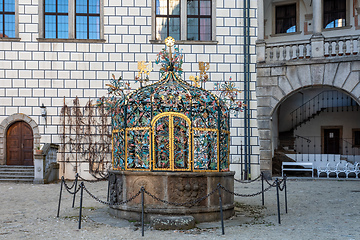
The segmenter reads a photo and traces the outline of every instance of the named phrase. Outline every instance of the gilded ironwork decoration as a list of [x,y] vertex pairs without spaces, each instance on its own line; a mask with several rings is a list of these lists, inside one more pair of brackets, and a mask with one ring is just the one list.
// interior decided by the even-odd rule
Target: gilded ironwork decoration
[[236,109],[231,102],[229,111],[229,101],[221,98],[223,97],[230,101],[236,102],[238,92],[232,82],[219,85],[220,98],[201,87],[209,78],[207,72],[210,67],[209,63],[199,62],[200,76],[191,77],[192,85],[181,79],[183,58],[179,48],[174,46],[174,40],[170,37],[165,40],[166,46],[157,56],[156,63],[160,65],[161,80],[152,84],[142,86],[143,80],[148,76],[151,69],[151,63],[139,62],[137,79],[142,79],[138,90],[128,93],[128,88],[125,80],[113,78],[112,82],[108,86],[111,97],[98,99],[98,104],[107,106],[111,113],[113,133],[113,168],[118,170],[149,171],[229,171],[229,148],[230,130],[229,119],[231,109]]
[[142,87],[144,83],[150,82],[149,81],[149,77],[150,73],[153,69],[152,67],[152,63],[150,60],[147,64],[145,61],[138,61],[138,73],[136,77],[135,78],[136,82],[138,82],[140,83],[140,87]]

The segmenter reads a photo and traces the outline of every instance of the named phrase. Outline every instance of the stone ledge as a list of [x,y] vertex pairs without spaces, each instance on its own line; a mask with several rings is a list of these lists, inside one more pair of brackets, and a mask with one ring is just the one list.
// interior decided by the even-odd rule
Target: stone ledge
[[195,220],[193,216],[154,216],[150,218],[150,223],[153,228],[157,230],[184,230],[191,229],[195,227]]

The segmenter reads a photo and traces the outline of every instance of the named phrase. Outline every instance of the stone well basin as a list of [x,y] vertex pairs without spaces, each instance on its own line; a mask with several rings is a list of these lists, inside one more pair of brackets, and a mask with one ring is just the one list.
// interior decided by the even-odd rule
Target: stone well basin
[[[203,173],[191,172],[149,172],[115,171],[110,171],[109,183],[110,195],[110,202],[114,204],[121,202],[135,195],[143,185],[146,191],[165,201],[180,203],[189,202],[205,196],[213,191],[219,183],[227,189],[234,192],[234,172],[207,172]],[[220,219],[220,211],[218,191],[192,207],[176,206],[168,204],[158,201],[144,193],[145,213],[145,220],[149,221],[151,216],[166,215],[172,216],[185,215],[190,215],[194,217],[196,222],[202,222],[215,221]],[[110,213],[118,217],[137,221],[141,219],[141,195],[131,201],[123,205],[110,206]],[[222,194],[223,213],[224,219],[231,217],[234,213],[234,196],[221,190]]]

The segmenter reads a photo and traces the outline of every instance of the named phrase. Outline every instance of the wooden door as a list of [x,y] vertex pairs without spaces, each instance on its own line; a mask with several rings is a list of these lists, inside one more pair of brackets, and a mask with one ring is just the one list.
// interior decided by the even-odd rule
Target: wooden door
[[27,123],[19,121],[13,124],[8,128],[6,142],[7,160],[6,165],[20,165],[33,166],[33,133],[31,127]]
[[336,128],[331,128],[333,129],[324,129],[324,153],[327,154],[340,154],[340,129]]

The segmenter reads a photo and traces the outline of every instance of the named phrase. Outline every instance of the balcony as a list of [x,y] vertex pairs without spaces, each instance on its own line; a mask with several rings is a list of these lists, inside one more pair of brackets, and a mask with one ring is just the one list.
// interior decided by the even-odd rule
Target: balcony
[[257,59],[258,63],[275,64],[279,64],[291,61],[305,61],[308,59],[339,59],[360,55],[359,50],[359,36],[343,36],[345,37],[327,38],[319,37],[306,40],[287,42],[267,43],[263,42],[257,44],[257,51],[258,49]]

